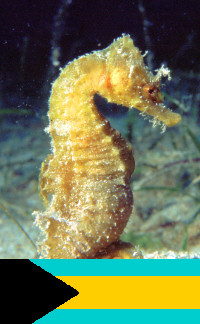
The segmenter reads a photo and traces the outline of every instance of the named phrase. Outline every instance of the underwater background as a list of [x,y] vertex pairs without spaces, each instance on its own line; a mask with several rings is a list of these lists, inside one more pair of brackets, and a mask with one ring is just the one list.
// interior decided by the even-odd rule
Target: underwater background
[[163,80],[163,90],[166,106],[181,114],[182,120],[176,127],[168,128],[164,134],[159,126],[155,128],[135,110],[128,112],[122,107],[107,103],[103,98],[97,96],[95,100],[99,109],[110,121],[112,126],[117,129],[132,143],[136,167],[131,180],[131,185],[134,197],[134,208],[128,224],[122,236],[123,240],[131,242],[141,250],[146,257],[200,257],[200,251],[200,88],[199,84],[200,78],[200,2],[196,0],[175,1],[171,0],[165,1],[141,0],[134,1],[104,0],[76,0],[28,1],[22,0],[4,1],[0,1],[0,258],[37,258],[35,245],[38,237],[38,229],[33,225],[34,219],[31,212],[44,208],[39,196],[38,181],[41,164],[50,151],[50,139],[43,129],[48,125],[47,111],[52,82],[58,77],[60,68],[64,67],[68,62],[84,54],[107,47],[114,39],[125,33],[130,34],[135,44],[143,54],[148,50],[145,60],[152,73],[163,64],[171,70],[172,81]]

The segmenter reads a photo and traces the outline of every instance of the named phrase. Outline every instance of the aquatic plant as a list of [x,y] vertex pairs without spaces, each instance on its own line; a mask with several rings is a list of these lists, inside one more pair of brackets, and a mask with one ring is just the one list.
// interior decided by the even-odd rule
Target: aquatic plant
[[101,254],[108,258],[130,258],[133,254],[133,248],[130,253],[130,246],[120,242],[120,236],[126,225],[132,209],[133,199],[129,183],[131,175],[134,170],[134,159],[132,155],[132,147],[109,123],[100,113],[95,105],[94,97],[96,93],[111,102],[140,110],[142,115],[149,115],[154,117],[153,122],[172,126],[180,121],[181,116],[165,108],[159,87],[160,77],[169,75],[168,69],[161,67],[155,76],[145,66],[139,49],[135,47],[129,35],[123,35],[105,49],[81,57],[68,64],[62,71],[58,79],[54,82],[50,99],[49,120],[49,126],[46,131],[52,136],[52,152],[47,158],[42,165],[40,177],[40,194],[48,208],[43,212],[35,212],[36,218],[36,223],[40,228],[43,237],[38,244],[38,249],[42,258],[98,258]]
[[35,244],[29,235],[22,226],[16,218],[14,217],[13,216],[5,206],[0,202],[0,209],[3,210],[3,211],[17,226],[23,233],[34,248],[35,249],[37,249]]

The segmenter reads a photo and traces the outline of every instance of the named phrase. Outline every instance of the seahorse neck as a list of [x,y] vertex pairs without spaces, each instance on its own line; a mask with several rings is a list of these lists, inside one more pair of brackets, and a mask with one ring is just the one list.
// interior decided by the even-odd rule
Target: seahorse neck
[[[55,82],[53,87],[50,105],[49,117],[50,121],[50,131],[52,134],[54,144],[61,142],[56,140],[56,136],[60,136],[69,140],[73,137],[78,139],[90,137],[91,139],[91,131],[93,132],[93,136],[100,134],[105,124],[109,124],[99,112],[94,102],[94,96],[100,89],[104,81],[105,77],[104,73],[105,67],[102,60],[94,57],[92,68],[91,65],[91,61],[87,62],[87,60],[82,66],[79,61],[79,70],[76,61],[68,66],[67,72],[61,73],[59,79],[59,96],[57,95],[58,91],[58,84]],[[56,133],[55,137],[52,133]],[[71,83],[69,82],[71,77]],[[66,77],[68,78],[66,82]]]

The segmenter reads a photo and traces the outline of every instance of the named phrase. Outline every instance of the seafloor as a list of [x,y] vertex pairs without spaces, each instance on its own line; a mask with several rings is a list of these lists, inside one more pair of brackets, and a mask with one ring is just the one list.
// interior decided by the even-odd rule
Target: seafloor
[[[181,79],[179,74],[173,81],[171,86],[165,90],[168,94],[168,104],[174,107],[183,117],[181,123],[173,128],[168,128],[163,134],[159,126],[155,128],[136,111],[130,113],[124,117],[115,119],[110,118],[112,125],[117,128],[132,142],[136,167],[131,182],[134,198],[134,208],[128,224],[122,236],[123,240],[132,242],[143,254],[145,258],[200,258],[200,164],[200,144],[197,106],[199,105],[199,97],[193,94],[185,97],[177,90]],[[34,224],[34,218],[31,212],[43,209],[38,190],[38,180],[41,164],[49,152],[50,148],[50,138],[43,132],[48,122],[46,117],[39,116],[35,117],[26,116],[10,116],[2,114],[0,124],[0,219],[0,258],[38,258],[34,245],[37,241],[39,233]],[[187,74],[187,81],[191,84],[197,76]],[[27,237],[18,224],[20,224],[34,244]]]

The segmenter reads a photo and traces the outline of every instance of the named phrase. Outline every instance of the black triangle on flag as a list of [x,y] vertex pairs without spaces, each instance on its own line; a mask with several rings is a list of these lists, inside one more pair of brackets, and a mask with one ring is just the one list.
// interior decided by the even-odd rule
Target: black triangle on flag
[[29,260],[0,260],[0,276],[1,286],[0,290],[1,300],[0,304],[1,314],[1,320],[8,323],[23,322],[28,324],[34,322],[56,308],[79,294],[79,292],[71,286],[66,284],[62,281],[33,263]]

